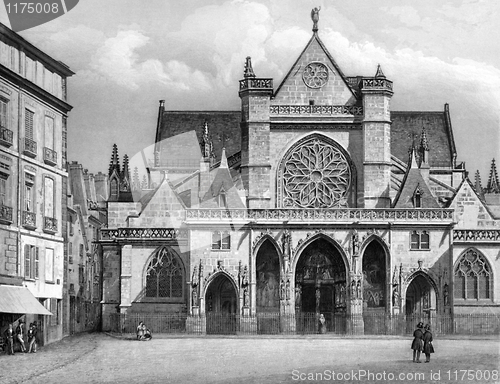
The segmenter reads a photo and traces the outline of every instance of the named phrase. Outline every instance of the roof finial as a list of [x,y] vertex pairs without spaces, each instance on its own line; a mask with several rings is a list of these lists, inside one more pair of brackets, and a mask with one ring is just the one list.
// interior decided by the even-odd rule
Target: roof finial
[[498,175],[495,162],[495,159],[493,159],[491,165],[490,173],[489,178],[486,189],[486,192],[496,194],[500,193],[500,184]]
[[378,64],[377,70],[375,76],[375,78],[386,78],[386,77],[381,68],[380,64]]
[[253,70],[250,56],[248,56],[247,58],[246,56],[246,61],[244,71],[244,78],[255,78],[256,76]]
[[429,151],[429,148],[427,135],[425,127],[422,128],[422,129],[420,141],[420,147],[422,151]]
[[321,5],[320,7],[316,7],[312,9],[311,13],[311,17],[313,22],[313,27],[312,31],[315,33],[317,33],[318,29],[319,13],[320,9],[321,11]]

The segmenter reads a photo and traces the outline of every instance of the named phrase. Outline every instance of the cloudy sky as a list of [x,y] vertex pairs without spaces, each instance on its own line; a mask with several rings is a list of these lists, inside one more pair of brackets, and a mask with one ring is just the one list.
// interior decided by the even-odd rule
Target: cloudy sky
[[[107,171],[112,144],[117,142],[120,156],[126,153],[132,156],[154,142],[155,128],[159,99],[166,99],[166,108],[174,110],[239,110],[238,81],[242,76],[244,58],[250,54],[257,76],[274,78],[277,86],[311,36],[310,9],[320,5],[320,37],[347,76],[374,75],[379,62],[387,77],[394,81],[393,110],[443,110],[445,103],[449,103],[459,161],[464,161],[472,175],[478,168],[485,184],[492,157],[500,161],[500,32],[500,0],[337,0],[333,1],[313,0],[184,0],[81,0],[75,8],[60,18],[20,33],[26,39],[55,58],[64,62],[76,73],[69,81],[69,101],[74,107],[69,119],[69,159],[79,161],[92,172]],[[10,26],[5,12],[0,12],[0,22]]]

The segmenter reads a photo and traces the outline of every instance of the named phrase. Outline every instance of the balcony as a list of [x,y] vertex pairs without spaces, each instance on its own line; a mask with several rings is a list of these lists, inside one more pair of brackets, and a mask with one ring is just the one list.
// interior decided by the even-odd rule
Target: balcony
[[0,127],[0,144],[4,146],[9,147],[13,145],[13,132],[10,130],[4,127]]
[[50,217],[48,217],[44,216],[43,229],[43,231],[48,233],[55,234],[57,231],[57,219]]
[[36,158],[37,154],[37,144],[35,141],[28,138],[24,138],[24,146],[23,153],[28,156],[34,158]]
[[45,147],[43,149],[43,159],[45,163],[49,165],[56,166],[57,164],[57,152],[49,148]]
[[10,207],[4,205],[0,205],[0,223],[5,224],[10,224],[14,221],[12,219],[13,217],[13,209]]
[[36,215],[34,212],[24,211],[22,213],[22,224],[25,228],[30,229],[35,229],[36,227]]

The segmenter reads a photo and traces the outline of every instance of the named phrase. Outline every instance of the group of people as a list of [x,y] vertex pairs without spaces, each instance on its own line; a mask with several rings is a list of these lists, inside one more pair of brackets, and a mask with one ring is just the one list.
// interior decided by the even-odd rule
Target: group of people
[[414,339],[412,343],[411,348],[413,351],[413,362],[417,363],[421,363],[420,359],[420,355],[423,350],[426,357],[425,363],[429,363],[431,353],[434,353],[434,348],[432,343],[433,339],[429,323],[424,326],[422,322],[417,323],[417,329],[413,332]]
[[[20,320],[15,330],[12,323],[9,324],[7,329],[4,332],[5,346],[9,355],[13,355],[14,353],[15,344],[19,344],[22,353],[36,353],[37,349],[37,323],[30,323],[29,328],[26,330],[25,324],[23,320]],[[28,348],[26,348],[26,337],[28,344]]]
[[151,332],[142,321],[141,321],[137,327],[137,340],[143,341],[147,341],[152,339],[152,335]]

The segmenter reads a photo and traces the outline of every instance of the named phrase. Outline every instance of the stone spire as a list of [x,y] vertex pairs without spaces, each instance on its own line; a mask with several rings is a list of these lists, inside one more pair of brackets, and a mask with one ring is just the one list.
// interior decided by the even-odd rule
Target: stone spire
[[476,191],[477,194],[482,198],[484,195],[482,186],[481,177],[479,171],[480,170],[476,170],[475,176],[475,180],[474,187]]
[[425,127],[423,127],[421,133],[419,146],[420,162],[421,167],[429,167],[429,147],[428,140]]
[[495,160],[496,159],[493,159],[491,165],[490,173],[486,189],[486,193],[500,194],[500,184],[496,167]]
[[375,78],[383,78],[385,79],[386,77],[381,68],[380,64],[378,64],[377,70],[375,76]]
[[251,57],[247,55],[244,70],[244,78],[255,78],[256,76],[253,70],[252,66]]
[[213,152],[213,144],[211,140],[210,135],[209,129],[207,121],[204,122],[204,123],[202,139],[202,154],[205,161],[210,161],[213,157],[214,159]]
[[219,168],[228,168],[227,156],[226,155],[225,148],[222,148],[222,151],[220,164]]
[[119,175],[121,174],[120,170],[120,166],[119,162],[117,145],[113,143],[113,146],[111,158],[108,170],[108,176],[111,176],[116,169],[117,174]]
[[129,160],[129,159],[127,154],[125,154],[123,158],[123,160],[122,175],[121,173],[122,180],[130,180]]

